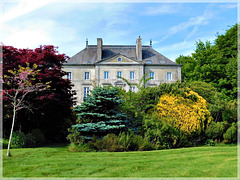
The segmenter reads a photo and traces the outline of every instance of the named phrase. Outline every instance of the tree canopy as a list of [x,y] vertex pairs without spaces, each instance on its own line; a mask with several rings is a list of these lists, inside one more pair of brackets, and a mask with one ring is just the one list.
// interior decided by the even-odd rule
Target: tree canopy
[[[67,132],[67,128],[71,126],[72,122],[71,115],[72,117],[72,112],[71,108],[74,103],[73,95],[76,93],[72,89],[72,85],[70,81],[63,78],[66,74],[62,69],[63,64],[69,58],[63,54],[59,54],[55,46],[41,46],[33,50],[31,49],[19,49],[9,46],[3,46],[3,75],[11,76],[10,71],[16,69],[19,65],[26,68],[26,63],[29,63],[29,68],[33,69],[34,64],[37,65],[36,71],[39,71],[34,80],[31,81],[32,84],[51,82],[51,86],[48,91],[38,91],[30,94],[25,100],[32,107],[31,111],[23,109],[19,111],[15,128],[27,133],[33,129],[40,129],[45,135],[48,140],[65,140]],[[9,108],[9,102],[4,100],[4,119],[3,123],[6,128],[4,128],[4,135],[9,134],[8,130],[11,123],[9,114],[12,114]],[[13,89],[16,84],[7,85],[7,84],[2,87],[9,90]]]
[[182,68],[182,79],[185,81],[203,81],[211,84],[216,87],[218,91],[223,93],[226,97],[224,98],[235,99],[237,96],[237,24],[226,31],[226,33],[222,35],[218,34],[214,44],[211,44],[209,41],[203,42],[199,40],[196,44],[196,49],[192,56],[181,56],[175,60],[176,62],[183,65]]

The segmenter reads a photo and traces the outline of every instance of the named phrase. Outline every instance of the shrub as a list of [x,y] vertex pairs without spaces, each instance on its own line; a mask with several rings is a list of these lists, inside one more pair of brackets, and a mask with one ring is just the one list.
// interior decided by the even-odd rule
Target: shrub
[[84,141],[84,137],[81,135],[82,134],[74,129],[70,128],[68,129],[69,133],[69,136],[68,134],[67,138],[71,143],[78,144],[82,144]]
[[25,134],[22,132],[13,132],[13,134],[11,142],[11,148],[22,148],[35,147],[43,144],[45,140],[43,135],[42,132],[41,132],[37,130],[33,130],[32,133]]
[[223,139],[223,135],[226,130],[226,129],[228,125],[228,123],[226,121],[222,122],[216,122],[212,121],[206,129],[206,135],[209,139],[213,139],[213,140],[217,139],[218,141],[222,141]]
[[25,135],[25,142],[24,147],[36,147],[38,143],[37,142],[36,138],[30,133],[29,133]]
[[13,132],[11,143],[11,148],[21,148],[25,147],[26,139],[26,137],[24,133],[20,132]]
[[168,123],[163,119],[159,119],[159,117],[155,114],[151,114],[153,115],[148,115],[144,117],[144,123],[143,125],[145,137],[149,139],[150,142],[156,145],[156,147],[161,149],[164,148],[174,148],[186,146],[189,146],[191,142],[189,140],[187,136],[178,129],[172,125]]
[[215,142],[211,139],[207,139],[205,143],[205,145],[210,146],[215,146]]
[[29,134],[33,136],[35,140],[35,144],[37,145],[41,145],[45,143],[46,141],[44,134],[40,129],[32,129],[30,133]]
[[223,135],[224,139],[227,140],[228,143],[236,143],[237,141],[237,125],[236,123],[232,123],[232,125]]
[[87,143],[77,144],[71,143],[68,148],[69,148],[69,151],[74,152],[90,152],[95,150],[91,149]]
[[167,94],[160,97],[159,102],[157,105],[157,114],[159,117],[159,119],[163,119],[167,122],[172,125],[186,134],[190,135],[194,134],[199,135],[203,132],[212,119],[211,115],[208,109],[208,105],[206,100],[190,89],[187,89],[183,95],[178,94],[176,95],[172,94],[172,95]]
[[113,134],[108,134],[102,139],[98,140],[95,136],[92,141],[88,142],[89,146],[90,147],[96,149],[94,150],[103,151],[117,152],[124,151],[124,150],[123,146],[122,146],[118,144],[119,140],[119,137],[117,135]]
[[2,140],[2,147],[3,149],[7,149],[8,145],[8,140],[4,138]]
[[133,143],[133,139],[134,135],[132,131],[128,131],[130,132],[123,132],[119,134],[119,140],[118,144],[122,146],[124,149],[124,151],[128,151],[134,149],[132,150],[137,150],[133,147],[130,146],[134,146]]
[[156,149],[154,145],[155,144],[153,144],[150,142],[149,141],[147,138],[142,139],[144,140],[139,144],[139,146],[138,150],[141,151],[148,151]]

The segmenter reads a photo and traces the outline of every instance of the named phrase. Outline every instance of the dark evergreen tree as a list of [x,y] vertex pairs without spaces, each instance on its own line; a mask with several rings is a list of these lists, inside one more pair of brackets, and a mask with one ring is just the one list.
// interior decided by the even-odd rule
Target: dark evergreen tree
[[128,118],[126,114],[120,112],[119,106],[124,102],[118,95],[118,88],[108,86],[110,87],[96,87],[81,105],[77,106],[77,108],[73,110],[77,112],[77,118],[78,116],[77,123],[80,123],[72,126],[73,129],[81,133],[82,137],[83,135],[86,140],[94,136],[93,135],[101,137],[109,133],[113,133],[117,134],[122,131],[127,131],[125,130],[131,129],[135,130],[131,122],[130,118]]

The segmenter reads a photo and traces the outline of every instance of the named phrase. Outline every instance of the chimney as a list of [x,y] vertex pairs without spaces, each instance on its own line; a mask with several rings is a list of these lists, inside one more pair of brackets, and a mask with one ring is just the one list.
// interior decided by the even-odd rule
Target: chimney
[[136,54],[137,60],[142,60],[142,38],[140,38],[140,35],[136,42]]
[[102,46],[103,42],[102,44],[102,38],[97,38],[97,61],[101,60],[102,58]]
[[88,39],[86,39],[86,48],[88,48]]

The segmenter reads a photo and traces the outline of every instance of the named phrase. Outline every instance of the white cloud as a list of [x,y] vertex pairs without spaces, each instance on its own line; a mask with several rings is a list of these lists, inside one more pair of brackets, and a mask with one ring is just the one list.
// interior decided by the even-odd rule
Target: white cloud
[[27,0],[29,1],[23,0],[17,0],[19,1],[14,1],[4,2],[2,3],[3,7],[3,11],[1,14],[0,19],[0,23],[6,22],[11,20],[13,19],[29,13],[39,8],[51,3],[55,1],[56,0]]
[[237,8],[237,3],[233,3],[235,4],[229,4],[219,5],[220,8],[227,9],[232,9]]
[[172,5],[166,4],[162,4],[157,6],[152,7],[151,5],[151,7],[147,7],[145,10],[145,14],[148,15],[159,15],[170,14],[174,14],[179,12],[181,8],[182,7],[177,4],[170,4]]
[[187,29],[191,27],[194,27],[192,32],[190,33],[186,39],[186,40],[193,36],[197,31],[200,25],[201,26],[206,25],[208,24],[210,19],[214,16],[214,13],[207,8],[204,12],[203,15],[189,18],[190,19],[186,22],[184,22],[172,27],[169,29],[169,33],[160,40],[161,41],[163,41],[175,34],[179,32]]
[[164,55],[170,59],[174,61],[175,61],[176,57],[177,58],[181,55],[187,56],[191,56],[191,54],[195,52],[196,46],[196,42],[198,42],[200,40],[204,42],[209,41],[212,43],[217,38],[214,36],[206,36],[204,37],[197,37],[193,40],[189,41],[185,41],[176,43],[161,47],[157,48],[156,49],[156,50]]

